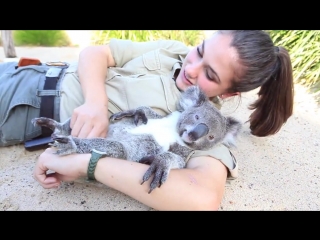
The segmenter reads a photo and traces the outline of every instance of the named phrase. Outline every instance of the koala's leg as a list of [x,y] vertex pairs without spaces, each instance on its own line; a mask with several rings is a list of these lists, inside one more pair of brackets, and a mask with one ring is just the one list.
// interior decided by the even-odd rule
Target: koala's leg
[[185,166],[185,162],[183,158],[180,156],[171,152],[165,152],[160,154],[148,156],[143,158],[139,161],[141,163],[150,164],[150,166],[144,175],[142,181],[141,185],[142,184],[146,181],[153,175],[154,175],[154,177],[150,185],[150,188],[149,193],[150,193],[157,187],[161,187],[162,184],[167,180],[170,170],[176,168],[182,168]]
[[78,152],[77,151],[77,146],[73,139],[74,138],[71,135],[67,136],[59,136],[61,137],[55,136],[51,138],[55,141],[52,145],[53,146],[57,148],[56,154],[61,155],[67,155]]
[[[92,139],[86,139],[85,147],[86,146],[90,145],[90,153],[93,148],[100,151],[105,152],[108,157],[110,157],[122,159],[126,159],[128,158],[127,153],[127,151],[125,147],[121,142],[113,140],[109,140],[104,138],[94,138]],[[79,148],[83,146],[83,142],[80,144],[79,142]]]
[[63,123],[60,123],[52,119],[44,117],[40,117],[38,118],[34,118],[31,120],[32,124],[40,126],[50,128],[56,135],[57,133],[60,135],[67,136],[71,134],[70,122],[70,118]]
[[102,152],[106,153],[108,157],[111,157],[123,159],[127,159],[127,152],[124,145],[121,142],[110,140],[103,138],[96,138],[86,139],[69,136],[56,136],[52,138],[55,140],[54,146],[58,148],[57,155],[65,155],[73,153],[91,153],[92,149],[95,149]]
[[136,109],[124,111],[113,114],[110,118],[111,121],[119,120],[125,118],[134,118],[134,121],[135,125],[138,125],[139,121],[141,120],[143,124],[146,124],[148,120],[148,118],[154,119],[158,119],[164,117],[162,116],[150,108],[151,107],[141,106],[143,107],[139,107]]

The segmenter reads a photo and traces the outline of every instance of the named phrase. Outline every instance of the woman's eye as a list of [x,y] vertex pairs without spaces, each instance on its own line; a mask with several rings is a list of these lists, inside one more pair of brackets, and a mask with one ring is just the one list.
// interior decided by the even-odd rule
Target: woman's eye
[[206,69],[206,73],[205,73],[207,78],[211,81],[215,81],[215,78],[210,77],[210,76],[207,70]]
[[202,58],[203,56],[201,52],[200,53],[200,49],[201,48],[197,47],[197,51],[198,55]]
[[195,115],[195,119],[198,120],[199,120],[199,116],[197,115]]
[[[216,82],[215,78],[211,77],[210,76],[207,69],[205,70],[205,74],[208,80],[209,79],[211,81]],[[197,47],[197,53],[199,57],[203,58],[203,54],[201,52],[200,47]]]

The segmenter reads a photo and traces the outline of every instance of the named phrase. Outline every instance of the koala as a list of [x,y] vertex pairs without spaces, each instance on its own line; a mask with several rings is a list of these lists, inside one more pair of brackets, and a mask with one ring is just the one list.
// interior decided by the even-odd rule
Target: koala
[[56,154],[61,155],[65,155],[75,153],[90,153],[94,149],[104,152],[110,157],[124,159],[151,165],[142,178],[142,184],[154,175],[150,185],[149,194],[156,188],[164,184],[171,169],[177,169],[186,167],[186,160],[190,153],[195,150],[207,150],[220,143],[230,146],[235,146],[235,140],[242,126],[240,122],[232,117],[225,117],[221,113],[212,103],[204,93],[198,86],[190,86],[182,93],[177,105],[177,110],[166,116],[162,116],[147,106],[142,106],[135,109],[119,112],[111,115],[108,133],[106,138],[95,138],[89,139],[79,138],[71,136],[70,119],[61,124],[53,119],[41,117],[32,119],[32,123],[36,126],[46,127],[50,128],[53,132],[51,136],[54,141],[52,145],[57,148]]

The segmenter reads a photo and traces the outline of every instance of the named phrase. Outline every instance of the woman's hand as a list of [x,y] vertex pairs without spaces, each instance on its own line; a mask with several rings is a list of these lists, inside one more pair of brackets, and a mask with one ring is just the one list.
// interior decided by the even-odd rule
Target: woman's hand
[[77,137],[84,138],[106,137],[109,123],[107,106],[102,103],[98,103],[92,104],[85,103],[74,110],[71,119],[70,126],[72,129],[71,135]]
[[99,46],[89,46],[82,50],[79,57],[78,67],[77,72],[78,70],[79,79],[83,93],[85,103],[77,108],[75,108],[72,114],[70,126],[72,129],[71,135],[80,138],[85,138],[106,137],[107,134],[109,121],[108,116],[108,97],[107,97],[105,81],[108,74],[108,68],[116,65],[111,52],[109,45],[103,45]]
[[[55,188],[59,187],[62,181],[70,182],[75,180],[82,176],[86,176],[87,169],[90,157],[90,154],[75,154],[64,156],[60,156],[54,153],[56,150],[52,148],[48,148],[40,155],[34,169],[33,175],[36,180],[45,188]],[[46,172],[50,169],[50,173]]]

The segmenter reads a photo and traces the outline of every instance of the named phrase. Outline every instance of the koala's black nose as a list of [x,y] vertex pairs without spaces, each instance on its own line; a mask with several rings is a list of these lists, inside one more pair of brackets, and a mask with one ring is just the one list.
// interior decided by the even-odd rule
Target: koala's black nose
[[189,140],[195,141],[204,136],[209,132],[209,130],[208,126],[202,123],[200,124],[198,124],[193,130],[188,133],[189,138],[191,139]]

